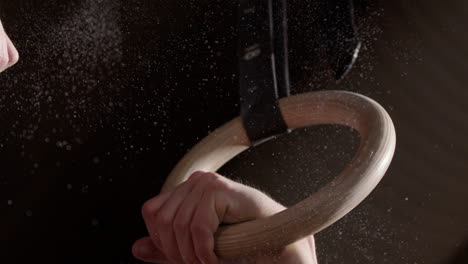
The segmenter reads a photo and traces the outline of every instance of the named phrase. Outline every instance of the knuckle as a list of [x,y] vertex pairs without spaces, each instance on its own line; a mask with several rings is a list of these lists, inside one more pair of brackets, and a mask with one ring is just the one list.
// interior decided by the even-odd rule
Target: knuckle
[[214,192],[221,191],[225,190],[229,188],[229,185],[227,181],[218,176],[208,183],[206,187],[209,192]]
[[194,172],[190,175],[190,178],[195,178],[204,174],[206,173],[202,171],[196,171]]
[[163,212],[159,214],[158,215],[156,219],[156,223],[161,226],[167,228],[169,225],[169,228],[172,224],[172,220],[170,216]]
[[147,217],[153,214],[152,205],[152,204],[150,199],[149,201],[147,201],[142,205],[141,209],[141,213],[143,217]]
[[200,181],[204,183],[205,183],[209,182],[213,180],[217,177],[216,174],[209,172],[204,172],[203,174],[199,175]]
[[204,177],[208,178],[209,179],[216,179],[220,177],[221,176],[217,174],[212,172],[206,172],[205,174],[204,172]]

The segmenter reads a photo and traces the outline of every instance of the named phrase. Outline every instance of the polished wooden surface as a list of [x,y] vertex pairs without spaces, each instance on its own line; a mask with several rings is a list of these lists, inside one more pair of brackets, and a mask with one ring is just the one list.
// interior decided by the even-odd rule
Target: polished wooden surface
[[[332,124],[343,125],[353,128],[358,131],[361,137],[360,147],[352,161],[340,175],[314,194],[284,211],[270,217],[221,228],[217,233],[215,249],[219,256],[231,258],[266,251],[272,251],[323,229],[341,218],[356,206],[374,189],[385,173],[392,159],[395,147],[396,138],[392,121],[384,109],[377,103],[369,98],[354,93],[339,91],[325,91],[297,95],[281,99],[280,103],[281,111],[288,127],[292,129],[324,124]],[[194,171],[201,170],[214,172],[250,145],[240,118],[236,118],[212,133],[195,146],[177,165],[169,176],[162,191],[168,191],[187,179]]]

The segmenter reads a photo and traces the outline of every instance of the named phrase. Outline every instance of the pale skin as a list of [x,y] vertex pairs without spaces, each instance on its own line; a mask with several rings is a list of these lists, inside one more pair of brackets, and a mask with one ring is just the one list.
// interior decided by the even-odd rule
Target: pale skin
[[216,264],[243,263],[258,263],[313,264],[317,263],[313,236],[307,237],[275,252],[251,257],[232,260],[218,258],[213,251],[214,245],[214,235],[220,223],[236,223],[269,216],[286,209],[263,193],[251,187],[235,182],[217,174],[198,171],[192,174],[187,181],[181,184],[170,192],[160,194],[146,202],[141,209],[149,235],[135,242],[133,249],[134,256],[144,261],[152,263],[189,264],[195,263]]
[[[238,259],[219,259],[214,252],[214,234],[221,223],[236,223],[269,216],[285,209],[284,207],[263,193],[251,187],[230,180],[217,174],[198,171],[192,174],[188,180],[176,187],[173,191],[161,194],[147,201],[142,208],[142,213],[149,235],[140,239],[134,243],[132,250],[135,257],[148,263],[181,264],[209,264],[252,263],[317,264],[313,235],[307,237],[275,252]],[[19,62],[19,53],[5,31],[0,20],[0,73]]]
[[6,33],[4,29],[1,20],[0,23],[0,72],[4,71],[18,62],[19,58],[19,54],[13,43],[10,39]]

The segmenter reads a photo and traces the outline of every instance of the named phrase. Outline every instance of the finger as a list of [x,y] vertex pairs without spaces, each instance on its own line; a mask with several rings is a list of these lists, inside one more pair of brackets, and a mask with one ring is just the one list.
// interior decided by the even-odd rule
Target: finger
[[155,245],[160,249],[162,249],[162,246],[155,228],[155,217],[157,212],[169,198],[171,193],[169,192],[167,193],[163,193],[151,199],[144,203],[142,207],[142,215],[150,237],[152,238]]
[[145,237],[140,239],[135,242],[132,248],[132,254],[137,258],[143,261],[147,262],[156,263],[165,262],[169,261],[167,259],[161,251],[155,247],[151,238],[149,237]]
[[173,261],[179,263],[184,263],[183,259],[179,250],[175,235],[176,230],[173,229],[174,219],[179,208],[182,203],[192,190],[196,184],[198,177],[201,173],[195,173],[185,182],[179,185],[171,194],[169,198],[160,209],[157,213],[155,224],[156,233],[160,236],[160,239],[162,243],[163,251],[168,258]]
[[174,225],[175,235],[179,250],[182,257],[185,263],[195,263],[197,258],[193,244],[192,240],[192,236],[190,230],[190,223],[202,197],[206,184],[210,184],[208,183],[215,178],[211,174],[207,173],[207,174],[200,175],[200,179],[196,183],[196,184],[190,193],[185,199],[181,205],[174,219]]
[[7,48],[8,52],[9,60],[7,67],[7,68],[12,66],[18,62],[19,58],[19,54],[16,48],[10,38],[7,35]]
[[216,204],[215,197],[216,193],[219,189],[219,181],[215,179],[206,187],[196,211],[193,217],[192,222],[190,227],[195,251],[196,254],[201,263],[208,264],[218,264],[218,259],[214,252],[214,234],[217,229],[222,218],[218,216],[218,212],[216,210]]

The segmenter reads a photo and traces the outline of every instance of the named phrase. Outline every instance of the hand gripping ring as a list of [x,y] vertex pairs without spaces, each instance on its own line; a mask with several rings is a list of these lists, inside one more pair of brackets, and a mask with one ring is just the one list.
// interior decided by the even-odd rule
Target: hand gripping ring
[[[278,249],[323,229],[340,219],[355,207],[374,189],[385,173],[392,159],[396,142],[394,126],[391,119],[384,108],[370,98],[355,93],[340,91],[322,91],[318,92],[305,93],[280,99],[281,112],[287,125],[291,129],[323,124],[336,124],[348,126],[358,131],[361,139],[359,148],[350,164],[333,180],[311,196],[283,211],[269,217],[227,226],[219,228],[215,235],[215,252],[219,257],[232,258]],[[188,152],[172,171],[163,186],[163,191],[168,191],[184,181],[194,172],[199,170],[214,172],[238,154],[249,148],[250,143],[243,127],[241,119],[237,117],[214,131],[197,144],[192,150]]]

